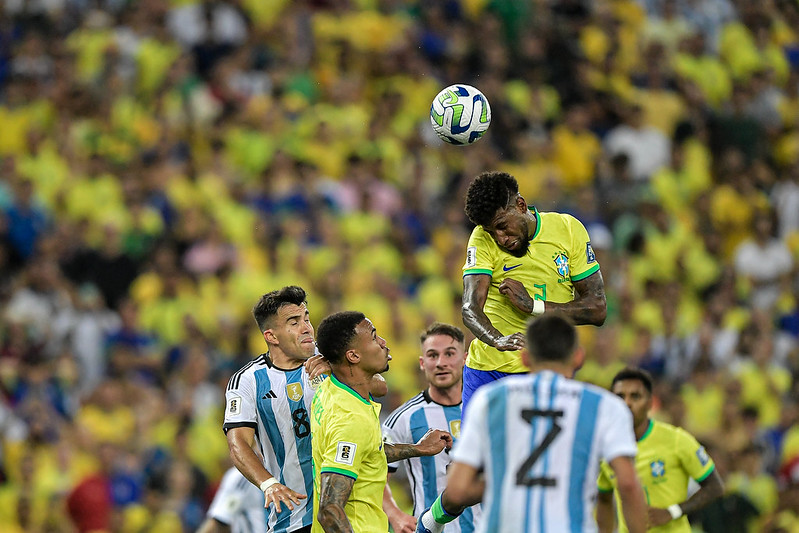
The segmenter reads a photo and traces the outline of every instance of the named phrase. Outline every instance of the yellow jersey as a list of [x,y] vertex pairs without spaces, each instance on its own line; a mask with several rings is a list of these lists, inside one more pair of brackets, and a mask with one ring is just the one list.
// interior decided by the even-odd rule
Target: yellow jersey
[[[463,268],[463,275],[484,274],[493,277],[484,308],[484,312],[494,326],[505,336],[524,331],[530,315],[518,310],[507,297],[499,293],[498,287],[506,277],[520,281],[534,299],[558,303],[565,303],[574,300],[574,282],[582,280],[598,271],[600,267],[593,252],[588,234],[583,225],[571,215],[551,212],[539,213],[534,207],[530,207],[536,219],[536,230],[524,257],[517,257],[501,249],[493,238],[480,226],[475,227],[468,242],[466,263]],[[467,365],[474,370],[522,373],[529,370],[522,364],[519,351],[500,351],[475,338],[470,344]]]
[[[650,420],[648,429],[637,443],[636,470],[644,490],[648,506],[663,508],[686,501],[689,477],[701,483],[713,472],[715,465],[704,449],[693,436],[683,429],[666,423]],[[654,533],[691,533],[691,527],[685,515],[664,525],[647,530]],[[616,487],[616,479],[613,471],[607,463],[603,462],[600,467],[600,473],[597,484],[599,492],[612,492]],[[617,514],[619,522],[619,532],[624,533],[628,531],[624,522],[617,494]]]
[[323,533],[323,529],[316,519],[318,515],[322,473],[334,473],[349,477],[355,480],[349,499],[345,507],[345,512],[355,532],[388,532],[388,519],[382,508],[383,491],[387,478],[387,464],[383,443],[381,425],[379,420],[380,404],[362,397],[354,390],[332,375],[320,384],[312,402],[311,430],[312,440],[312,461],[314,477],[312,533]]

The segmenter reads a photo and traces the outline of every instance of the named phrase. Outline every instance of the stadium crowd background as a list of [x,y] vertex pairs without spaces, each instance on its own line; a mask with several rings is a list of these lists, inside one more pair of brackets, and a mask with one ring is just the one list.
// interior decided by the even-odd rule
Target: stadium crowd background
[[[227,376],[265,347],[248,312],[261,293],[290,283],[307,288],[313,321],[343,308],[363,310],[389,342],[394,356],[384,414],[418,390],[418,333],[433,319],[460,325],[461,269],[469,227],[463,212],[464,185],[483,169],[506,169],[518,178],[524,197],[540,209],[571,212],[587,226],[605,278],[609,313],[603,328],[580,328],[590,359],[578,377],[604,386],[624,364],[642,365],[657,377],[657,417],[685,427],[706,444],[728,486],[728,497],[701,517],[708,533],[749,522],[751,531],[799,531],[799,476],[799,3],[795,0],[530,0],[402,1],[398,0],[7,0],[0,4],[0,419],[0,528],[4,531],[76,531],[107,517],[114,532],[194,531],[229,460],[221,424]],[[427,117],[431,99],[442,87],[458,81],[481,88],[493,107],[493,124],[483,141],[466,148],[445,146],[434,137]],[[105,507],[95,493],[111,481],[114,505]]]

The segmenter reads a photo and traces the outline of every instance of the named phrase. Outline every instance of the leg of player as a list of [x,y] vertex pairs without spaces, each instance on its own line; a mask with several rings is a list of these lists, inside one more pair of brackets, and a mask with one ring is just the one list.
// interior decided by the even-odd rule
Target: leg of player
[[440,494],[431,507],[422,514],[417,525],[417,533],[441,533],[447,523],[454,521],[468,507],[481,502],[484,491],[485,484],[480,471],[472,466],[457,461],[450,464],[447,480],[447,488]]

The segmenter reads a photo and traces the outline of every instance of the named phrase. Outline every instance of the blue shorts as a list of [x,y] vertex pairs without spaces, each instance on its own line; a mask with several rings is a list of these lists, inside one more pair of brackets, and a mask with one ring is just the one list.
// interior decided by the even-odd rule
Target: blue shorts
[[477,389],[484,385],[503,378],[507,376],[516,375],[516,373],[508,373],[497,371],[486,371],[476,370],[464,365],[463,375],[462,410],[461,421],[465,420],[465,415],[468,402]]

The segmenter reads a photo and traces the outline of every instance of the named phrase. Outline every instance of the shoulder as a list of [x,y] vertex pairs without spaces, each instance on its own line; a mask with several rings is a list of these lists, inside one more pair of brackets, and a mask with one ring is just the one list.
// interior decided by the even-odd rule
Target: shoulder
[[237,389],[244,383],[251,381],[254,377],[255,372],[263,369],[268,368],[268,361],[265,354],[261,354],[256,358],[247,363],[234,373],[229,380],[226,390],[228,391]]
[[393,428],[398,425],[401,421],[405,420],[419,409],[423,409],[428,403],[423,393],[420,392],[409,400],[396,409],[390,414],[385,423],[385,426],[389,428]]
[[487,231],[483,227],[478,225],[473,229],[468,242],[470,246],[491,247],[496,247],[496,244]]

